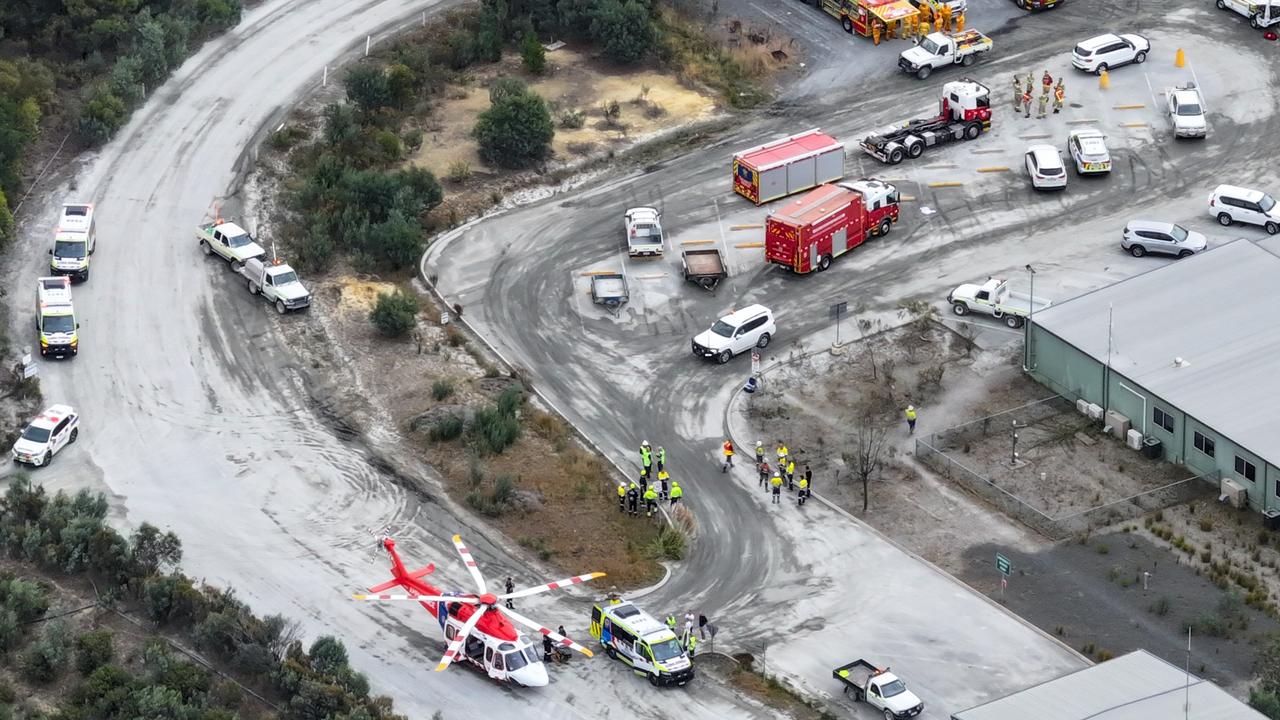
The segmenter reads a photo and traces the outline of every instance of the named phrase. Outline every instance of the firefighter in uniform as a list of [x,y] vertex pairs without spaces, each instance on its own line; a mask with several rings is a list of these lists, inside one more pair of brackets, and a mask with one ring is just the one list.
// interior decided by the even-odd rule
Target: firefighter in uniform
[[918,38],[917,42],[922,42],[929,33],[930,29],[930,21],[928,17],[922,17],[917,26]]
[[1013,77],[1013,103],[1015,112],[1021,108],[1022,102],[1022,84],[1019,77],[1016,73]]
[[633,516],[638,515],[638,502],[640,493],[636,484],[633,481],[627,491],[627,501],[629,513]]
[[1039,95],[1038,100],[1038,110],[1037,119],[1045,119],[1047,115],[1047,110],[1049,98],[1048,93]]
[[683,491],[678,482],[672,480],[672,485],[670,495],[670,505],[673,507],[679,502],[683,495]]
[[659,490],[658,488],[659,498],[664,499],[669,495],[669,474],[664,470],[659,470],[658,474]]
[[1054,106],[1053,113],[1057,114],[1062,110],[1065,99],[1065,88],[1063,79],[1059,78],[1054,90]]
[[1029,118],[1032,99],[1032,94],[1030,88],[1032,86],[1027,86],[1024,90],[1022,97],[1024,112],[1024,118]]
[[626,486],[624,483],[620,482],[617,489],[619,509],[620,512],[625,512]]
[[1033,91],[1034,85],[1034,72],[1029,72],[1026,81],[1025,90],[1028,95]]
[[1045,70],[1041,81],[1042,83],[1042,94],[1047,95],[1049,94],[1053,83],[1053,79],[1048,70]]
[[800,480],[799,485],[798,504],[802,506],[806,501],[809,490],[809,485],[808,480],[803,477]]
[[654,487],[648,487],[643,496],[646,506],[646,517],[652,517],[657,510],[658,493]]

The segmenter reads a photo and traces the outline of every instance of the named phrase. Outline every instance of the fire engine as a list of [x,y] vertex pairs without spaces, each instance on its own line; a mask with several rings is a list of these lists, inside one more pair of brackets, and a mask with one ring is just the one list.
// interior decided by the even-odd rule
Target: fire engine
[[797,273],[827,270],[833,259],[863,243],[868,237],[886,235],[899,215],[899,196],[895,185],[874,179],[863,179],[856,182],[822,186],[785,206],[766,219],[766,261],[786,267]]
[[897,164],[907,157],[917,158],[929,147],[943,145],[955,140],[973,140],[991,128],[990,91],[985,85],[970,79],[962,79],[944,84],[939,113],[933,117],[911,120],[899,127],[893,127],[866,137],[860,144],[863,150],[884,163]]
[[818,6],[828,14],[840,20],[842,26],[847,33],[869,37],[873,36],[873,27],[878,24],[882,30],[896,29],[907,24],[913,24],[920,12],[914,4],[908,0],[818,0]]

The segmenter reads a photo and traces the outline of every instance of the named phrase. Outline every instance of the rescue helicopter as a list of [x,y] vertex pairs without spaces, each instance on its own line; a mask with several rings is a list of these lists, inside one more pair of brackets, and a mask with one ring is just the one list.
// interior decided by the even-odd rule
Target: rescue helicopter
[[[390,557],[392,579],[369,588],[367,594],[354,594],[354,600],[374,602],[399,601],[419,603],[435,617],[449,645],[435,671],[443,671],[456,661],[467,662],[499,682],[508,682],[527,687],[540,687],[548,685],[548,675],[542,659],[542,650],[517,628],[516,624],[535,630],[558,645],[592,657],[590,650],[503,605],[505,600],[523,598],[602,577],[606,573],[594,572],[498,595],[488,592],[486,582],[470,552],[457,534],[451,539],[477,586],[476,594],[444,592],[421,579],[435,571],[434,563],[413,571],[407,570],[397,551],[394,539],[385,536],[381,544]],[[409,594],[380,594],[395,587],[407,590]]]

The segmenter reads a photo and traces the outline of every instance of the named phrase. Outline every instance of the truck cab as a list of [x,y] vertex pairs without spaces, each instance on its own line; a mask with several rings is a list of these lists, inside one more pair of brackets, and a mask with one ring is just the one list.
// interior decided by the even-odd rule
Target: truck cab
[[260,295],[273,304],[279,313],[283,314],[290,310],[300,310],[309,306],[311,297],[309,291],[299,280],[296,272],[288,265],[278,260],[267,262],[261,258],[249,258],[239,269],[240,274],[246,278],[247,288],[251,295]]
[[86,281],[89,276],[90,257],[96,249],[96,225],[94,219],[94,206],[90,203],[65,203],[63,207],[59,222],[54,234],[54,245],[49,251],[50,257],[50,271],[52,275],[67,275],[77,281]]
[[695,673],[691,659],[672,630],[629,601],[621,600],[611,600],[593,605],[591,613],[590,634],[599,641],[608,656],[629,665],[636,673],[646,675],[652,685],[683,685],[693,679]]
[[626,234],[629,255],[633,257],[640,256],[657,256],[663,254],[663,236],[661,224],[661,213],[654,207],[637,207],[627,210],[624,216],[624,226]]
[[252,258],[259,258],[265,255],[264,249],[256,243],[250,233],[235,223],[216,220],[215,222],[202,224],[197,227],[196,236],[202,251],[207,255],[216,254],[231,263],[243,263]]
[[39,277],[36,302],[36,325],[39,337],[41,355],[45,357],[75,357],[78,353],[78,325],[71,297],[70,278],[66,276]]

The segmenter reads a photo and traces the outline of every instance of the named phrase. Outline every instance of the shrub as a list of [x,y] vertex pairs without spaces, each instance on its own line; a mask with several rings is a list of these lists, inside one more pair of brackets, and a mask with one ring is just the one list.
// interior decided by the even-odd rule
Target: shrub
[[431,440],[437,442],[445,442],[453,440],[461,436],[464,426],[462,419],[453,415],[449,415],[437,421],[430,429],[428,435]]
[[487,517],[498,517],[509,511],[515,492],[515,484],[513,478],[504,474],[496,479],[493,489],[487,492],[481,489],[472,490],[466,497],[466,501],[471,507]]
[[475,40],[471,33],[461,29],[453,32],[446,38],[446,46],[449,66],[455,70],[464,69],[473,63],[476,55]]
[[422,129],[414,128],[405,132],[402,138],[404,143],[409,150],[414,151],[418,150],[422,144],[424,135]]
[[528,88],[525,82],[519,78],[507,76],[501,76],[493,81],[489,90],[489,97],[491,104],[496,103],[504,98],[521,95],[528,92]]
[[15,614],[10,608],[0,608],[0,653],[4,653],[16,647],[22,639],[26,628],[19,623]]
[[14,224],[14,219],[8,204],[7,198],[2,190],[0,190],[0,248],[4,247],[12,236]]
[[687,550],[687,539],[682,532],[674,528],[663,525],[658,534],[649,544],[648,551],[650,557],[660,560],[664,559],[676,561],[683,559]]
[[403,147],[399,138],[394,132],[383,130],[376,134],[375,139],[385,162],[395,162],[400,160],[403,154]]
[[473,134],[480,146],[480,156],[486,163],[506,167],[522,167],[547,156],[554,136],[554,130],[549,112],[541,97],[528,91],[515,95],[503,97],[493,102],[489,109],[481,113],[473,130]]
[[535,33],[530,32],[524,36],[521,52],[522,65],[526,71],[539,76],[545,71],[546,63],[545,50]]
[[19,666],[24,677],[30,682],[42,684],[54,681],[67,662],[68,632],[65,623],[55,619],[47,624],[40,638],[23,652],[19,660]]
[[449,165],[447,173],[447,177],[450,181],[457,182],[461,182],[466,180],[470,177],[472,172],[469,164],[464,160],[456,160]]
[[353,143],[359,136],[359,129],[354,110],[349,104],[333,103],[324,108],[324,138],[326,143],[331,146],[338,146]]
[[240,0],[197,0],[196,5],[197,16],[202,24],[218,28],[229,27],[237,24],[240,20],[242,10]]
[[318,637],[313,643],[308,651],[313,669],[326,675],[336,676],[348,670],[348,655],[343,643],[335,637],[326,635]]
[[128,55],[117,59],[107,77],[107,86],[110,92],[122,100],[126,106],[134,106],[141,102],[145,94],[145,87],[142,82],[142,59],[136,56]]
[[389,99],[393,106],[402,110],[408,109],[416,94],[416,89],[419,84],[416,74],[412,69],[401,63],[395,63],[386,68],[386,79]]
[[347,99],[366,114],[373,113],[392,104],[392,96],[387,74],[378,65],[367,63],[354,65],[345,75],[343,80]]
[[617,0],[602,0],[595,6],[590,25],[591,37],[601,45],[606,57],[616,62],[627,64],[636,62],[645,56],[655,42],[656,34],[652,19],[648,8],[636,0],[628,0],[625,4]]
[[416,298],[398,289],[392,292],[385,292],[378,295],[375,307],[371,314],[371,320],[380,333],[388,337],[401,337],[414,327],[418,310],[418,304]]
[[46,589],[38,583],[18,578],[8,578],[0,582],[0,603],[5,608],[12,611],[17,622],[24,624],[31,623],[43,617],[48,610],[50,603]]
[[432,389],[432,398],[439,401],[445,400],[453,394],[455,389],[452,381],[447,379],[438,379],[433,382]]
[[103,144],[112,137],[127,120],[128,113],[126,104],[103,85],[96,85],[88,94],[77,123],[78,132],[92,144]]
[[566,129],[581,129],[585,124],[585,114],[579,110],[571,109],[566,109],[559,114],[558,121],[559,126]]
[[75,638],[75,660],[77,671],[84,676],[88,676],[95,670],[111,661],[114,653],[112,632],[101,629],[85,633]]

